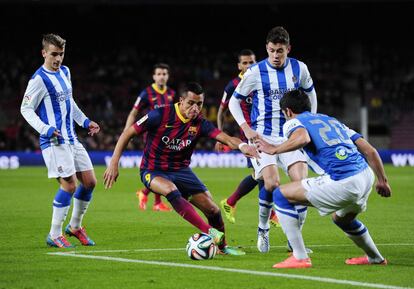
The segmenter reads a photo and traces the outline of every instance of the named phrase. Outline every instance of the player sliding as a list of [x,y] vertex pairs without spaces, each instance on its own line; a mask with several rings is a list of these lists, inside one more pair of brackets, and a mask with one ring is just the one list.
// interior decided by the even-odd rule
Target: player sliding
[[302,204],[308,206],[314,206],[322,216],[331,214],[334,222],[353,242],[365,252],[365,256],[347,259],[345,264],[352,265],[368,265],[372,264],[387,265],[387,260],[381,255],[364,224],[356,218],[359,213],[365,211],[370,192],[375,179],[372,169],[377,177],[376,190],[383,197],[391,197],[391,189],[388,183],[382,162],[375,148],[370,145],[361,135],[350,129],[334,118],[323,114],[315,114],[310,112],[311,105],[308,96],[300,90],[294,90],[284,94],[280,102],[280,106],[287,120],[283,127],[284,135],[289,139],[278,145],[269,144],[261,138],[256,141],[257,150],[272,154],[278,154],[303,148],[315,166],[314,171],[323,172],[322,176],[302,180],[283,185],[273,191],[273,199],[280,223],[293,249],[293,255],[284,261],[274,265],[273,268],[307,268],[312,266],[311,261],[305,249],[304,243],[300,228],[298,213],[294,204]]
[[[205,136],[215,139],[229,146],[233,149],[239,148],[246,156],[258,157],[256,150],[239,139],[228,135],[216,128],[213,124],[202,117],[201,112],[204,100],[203,88],[198,83],[189,83],[185,88],[179,102],[172,105],[153,110],[146,115],[122,133],[117,143],[110,163],[104,174],[104,180],[105,188],[111,188],[118,176],[118,163],[123,151],[132,137],[146,132],[144,150],[140,170],[141,179],[145,186],[155,193],[164,195],[178,214],[202,232],[207,233],[213,237],[222,254],[237,255],[245,255],[243,251],[227,246],[224,237],[224,224],[219,208],[213,201],[210,193],[189,167],[192,154],[200,137]],[[191,204],[198,208],[206,216],[208,223],[204,221]]]

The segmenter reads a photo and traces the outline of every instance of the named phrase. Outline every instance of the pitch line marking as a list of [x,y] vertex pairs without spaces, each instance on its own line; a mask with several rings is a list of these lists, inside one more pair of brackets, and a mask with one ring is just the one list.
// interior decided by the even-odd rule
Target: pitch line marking
[[[107,253],[130,252],[145,252],[168,251],[184,251],[184,248],[149,248],[145,249],[116,249],[110,250],[112,249],[104,250],[80,250],[64,252],[67,254],[90,253]],[[328,247],[354,247],[354,244],[334,244],[336,245],[330,244],[316,244],[314,245],[308,245],[309,248]],[[414,243],[380,243],[376,246],[414,246]],[[271,246],[271,248],[286,248],[286,245],[278,245],[276,246]],[[239,246],[242,248],[256,248],[256,246]]]
[[122,262],[127,263],[137,263],[142,264],[163,266],[188,268],[206,270],[224,272],[222,271],[228,272],[264,276],[279,277],[291,279],[297,279],[327,283],[340,284],[363,287],[387,289],[414,289],[411,287],[402,287],[390,285],[371,283],[329,278],[323,277],[301,275],[270,272],[230,268],[214,266],[208,266],[188,264],[182,263],[166,262],[142,260],[121,258],[117,257],[100,256],[76,254],[65,252],[49,252],[48,255],[55,255],[59,256],[72,257],[101,260]]

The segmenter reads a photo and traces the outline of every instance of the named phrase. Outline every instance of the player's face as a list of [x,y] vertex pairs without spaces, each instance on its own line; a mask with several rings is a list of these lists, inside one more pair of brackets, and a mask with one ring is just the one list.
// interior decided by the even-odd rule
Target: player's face
[[266,48],[268,55],[268,60],[270,64],[277,68],[281,68],[284,66],[287,56],[290,51],[290,45],[287,45],[279,43],[274,44],[276,43],[269,42],[268,44],[267,42]]
[[42,55],[44,58],[44,63],[45,67],[49,70],[55,71],[59,70],[64,58],[64,54],[65,50],[57,47],[51,44],[49,44],[46,48],[42,50]]
[[193,119],[197,117],[201,112],[203,104],[204,99],[204,95],[202,94],[196,94],[190,91],[189,90],[186,97],[181,97],[180,102],[180,111],[183,116],[188,119]]
[[247,70],[252,64],[256,63],[255,55],[249,55],[247,56],[243,55],[242,57],[241,55],[238,64],[238,68],[241,72],[243,75]]
[[161,86],[161,87],[166,85],[168,81],[169,77],[168,69],[156,68],[153,75],[153,79],[156,85]]

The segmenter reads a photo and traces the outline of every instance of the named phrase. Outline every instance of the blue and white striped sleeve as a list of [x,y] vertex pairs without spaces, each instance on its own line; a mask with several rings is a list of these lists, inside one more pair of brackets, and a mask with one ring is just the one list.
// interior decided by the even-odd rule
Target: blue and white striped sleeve
[[83,127],[84,128],[88,128],[89,126],[90,121],[88,117],[86,117],[86,116],[78,106],[72,97],[71,102],[72,100],[73,114],[73,118],[79,126]]
[[317,97],[312,78],[308,69],[307,65],[302,62],[301,63],[301,73],[300,86],[303,90],[308,96],[310,100],[311,104],[311,112],[316,114],[317,110]]

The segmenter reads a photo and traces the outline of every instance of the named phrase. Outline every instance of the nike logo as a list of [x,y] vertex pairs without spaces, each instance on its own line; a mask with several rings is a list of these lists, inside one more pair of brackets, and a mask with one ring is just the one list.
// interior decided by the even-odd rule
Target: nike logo
[[168,128],[172,128],[173,126],[174,125],[170,125],[166,124],[165,127]]

